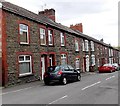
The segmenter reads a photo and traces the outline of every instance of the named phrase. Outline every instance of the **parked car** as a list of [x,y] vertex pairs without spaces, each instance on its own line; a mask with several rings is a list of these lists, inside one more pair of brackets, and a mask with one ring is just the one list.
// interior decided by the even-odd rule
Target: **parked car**
[[104,72],[115,72],[115,67],[111,64],[103,64],[105,65],[101,66],[98,68],[99,72],[99,73]]
[[68,81],[80,81],[81,79],[81,75],[80,71],[79,71],[75,69],[70,65],[62,65],[58,66],[52,66],[48,67],[48,69],[44,74],[44,81],[45,85],[49,85],[51,83],[49,82],[54,82],[58,81],[63,84],[66,85]]
[[116,71],[118,71],[120,68],[120,66],[116,63],[111,64],[114,66]]

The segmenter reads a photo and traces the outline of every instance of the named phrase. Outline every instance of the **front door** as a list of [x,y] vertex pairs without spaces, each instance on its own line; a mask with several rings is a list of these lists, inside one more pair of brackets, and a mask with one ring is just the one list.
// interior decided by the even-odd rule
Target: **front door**
[[44,77],[43,76],[44,76],[45,68],[45,57],[41,57],[41,64],[42,74],[42,81]]
[[86,55],[86,72],[89,72],[89,57],[90,56]]

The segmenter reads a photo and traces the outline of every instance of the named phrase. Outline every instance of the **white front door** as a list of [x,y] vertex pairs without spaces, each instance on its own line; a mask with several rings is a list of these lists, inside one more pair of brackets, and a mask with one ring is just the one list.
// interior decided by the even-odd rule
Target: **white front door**
[[89,72],[89,57],[90,56],[86,55],[86,72]]
[[43,56],[41,59],[41,63],[42,73],[42,81],[44,77],[43,76],[44,76],[45,68],[45,58]]

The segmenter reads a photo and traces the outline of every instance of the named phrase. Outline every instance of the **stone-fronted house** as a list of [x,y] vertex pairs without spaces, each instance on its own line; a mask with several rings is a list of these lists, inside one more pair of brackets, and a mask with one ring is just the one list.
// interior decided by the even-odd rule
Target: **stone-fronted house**
[[47,67],[55,65],[65,64],[69,64],[76,68],[77,69],[81,69],[82,72],[86,72],[93,71],[93,67],[97,67],[103,64],[104,63],[108,63],[110,60],[111,56],[109,53],[109,49],[114,50],[115,54],[114,59],[115,62],[118,62],[118,50],[111,47],[111,46],[100,41],[87,35],[83,34],[83,31],[82,24],[71,25],[70,28],[62,25],[56,22],[55,17],[55,10],[53,9],[47,9],[36,14],[21,7],[15,5],[8,2],[1,2],[0,5],[0,39],[2,51],[2,78],[3,86],[8,86],[14,84],[22,83],[39,80],[43,80],[43,77],[44,73],[47,69]]

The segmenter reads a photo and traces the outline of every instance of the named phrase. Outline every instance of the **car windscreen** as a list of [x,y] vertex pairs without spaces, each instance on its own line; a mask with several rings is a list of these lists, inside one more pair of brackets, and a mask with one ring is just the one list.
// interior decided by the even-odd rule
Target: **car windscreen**
[[52,67],[48,67],[48,72],[56,72],[60,70],[60,66],[50,66]]

